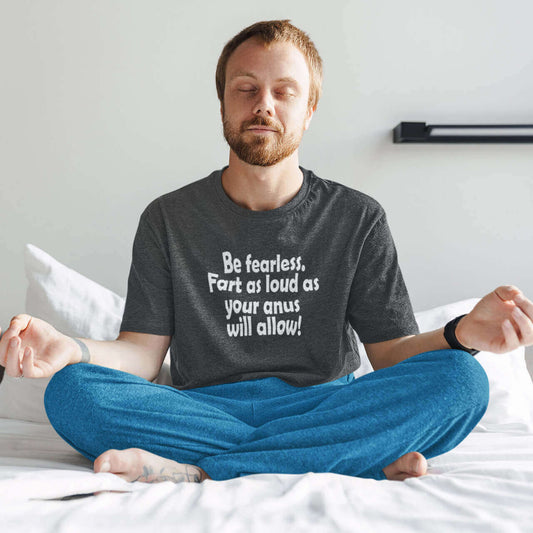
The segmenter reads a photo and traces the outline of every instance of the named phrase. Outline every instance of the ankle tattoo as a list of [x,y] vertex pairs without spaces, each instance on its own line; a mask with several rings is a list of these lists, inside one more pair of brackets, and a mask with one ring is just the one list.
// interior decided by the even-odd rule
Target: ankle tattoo
[[193,465],[186,465],[183,470],[175,470],[168,467],[162,467],[158,473],[151,465],[143,465],[143,473],[137,478],[131,481],[137,481],[151,483],[166,481],[171,481],[175,483],[182,482],[191,482],[198,483],[202,482],[204,478],[203,473],[200,468]]

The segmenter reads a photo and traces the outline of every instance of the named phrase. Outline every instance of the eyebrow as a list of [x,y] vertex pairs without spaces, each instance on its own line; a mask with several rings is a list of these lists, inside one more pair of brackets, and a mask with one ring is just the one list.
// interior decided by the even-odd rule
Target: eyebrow
[[[237,77],[250,77],[257,80],[257,76],[253,73],[252,72],[239,70],[230,78],[231,80]],[[292,83],[298,85],[298,84],[297,80],[292,77],[288,76],[286,77],[278,78],[275,82],[287,82]]]

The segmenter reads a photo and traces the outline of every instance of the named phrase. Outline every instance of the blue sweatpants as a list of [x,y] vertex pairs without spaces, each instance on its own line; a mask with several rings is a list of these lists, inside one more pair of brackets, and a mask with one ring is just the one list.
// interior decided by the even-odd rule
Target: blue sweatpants
[[91,364],[76,364],[65,367],[51,379],[45,394],[46,412],[54,428],[63,439],[91,461],[108,449],[140,448],[175,461],[200,466],[214,481],[261,473],[286,473],[329,472],[381,480],[385,478],[383,468],[410,451],[418,451],[428,458],[442,454],[454,448],[470,433],[486,411],[489,393],[488,379],[481,365],[470,354],[460,350],[436,350],[415,355],[393,366],[373,372],[357,379],[351,374],[327,383],[305,387],[291,386],[279,378],[271,377],[185,390],[155,384],[131,374]]

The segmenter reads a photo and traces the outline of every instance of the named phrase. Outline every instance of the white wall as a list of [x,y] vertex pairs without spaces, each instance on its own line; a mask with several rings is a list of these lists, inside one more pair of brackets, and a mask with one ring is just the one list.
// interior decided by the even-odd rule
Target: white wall
[[152,198],[201,178],[228,162],[213,79],[216,63],[224,43],[245,26],[262,19],[288,18],[311,35],[325,62],[323,97],[300,151],[302,165],[322,176],[364,191],[379,200],[386,209],[414,307],[417,311],[460,299],[483,296],[501,284],[513,283],[533,298],[533,217],[533,145],[393,145],[391,131],[399,121],[424,121],[428,123],[533,123],[533,60],[530,25],[533,15],[533,4],[525,0],[494,1],[360,0],[323,2],[272,0],[262,6],[250,1],[184,3],[176,0],[0,0],[0,228],[0,258],[2,265],[0,325],[5,327],[13,315],[24,310],[23,246],[30,241],[69,266],[124,296],[134,234],[140,213]]

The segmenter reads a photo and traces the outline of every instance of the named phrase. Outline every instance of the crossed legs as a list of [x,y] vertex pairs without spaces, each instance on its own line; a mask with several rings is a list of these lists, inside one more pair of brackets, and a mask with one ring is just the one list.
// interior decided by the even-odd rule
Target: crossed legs
[[[356,380],[350,375],[332,382],[311,387],[293,387],[275,377],[180,391],[174,388],[153,384],[139,377],[95,365],[80,364],[67,367],[55,375],[46,391],[45,404],[50,421],[60,436],[81,453],[95,462],[95,472],[108,470],[129,480],[154,481],[165,479],[184,481],[223,480],[256,473],[283,473],[330,472],[376,479],[400,479],[425,473],[428,458],[450,451],[467,436],[485,412],[488,402],[488,380],[480,364],[466,352],[455,350],[437,350],[416,355],[394,366],[371,373]],[[419,459],[422,465],[416,474],[409,471]]]

